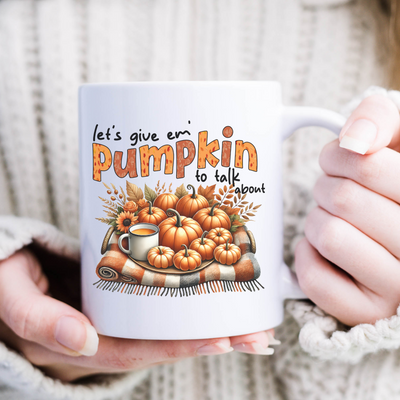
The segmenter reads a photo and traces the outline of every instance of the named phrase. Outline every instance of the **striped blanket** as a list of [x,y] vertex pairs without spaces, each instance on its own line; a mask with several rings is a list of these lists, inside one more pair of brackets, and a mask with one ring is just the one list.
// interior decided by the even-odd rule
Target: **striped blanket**
[[179,275],[150,271],[137,264],[125,254],[118,249],[118,235],[113,233],[108,243],[107,250],[97,266],[96,273],[100,279],[93,284],[99,289],[139,295],[156,295],[187,296],[191,295],[230,291],[238,292],[259,290],[264,287],[256,280],[260,275],[260,267],[254,255],[251,251],[251,243],[245,227],[240,227],[233,235],[234,243],[240,247],[242,254],[241,259],[235,264],[231,266],[222,265],[215,261],[200,271]]

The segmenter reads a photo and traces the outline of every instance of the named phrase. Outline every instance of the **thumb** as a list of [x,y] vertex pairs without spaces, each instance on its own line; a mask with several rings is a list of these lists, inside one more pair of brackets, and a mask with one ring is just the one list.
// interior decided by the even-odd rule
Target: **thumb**
[[360,154],[369,154],[374,153],[386,146],[398,151],[400,150],[400,124],[399,111],[394,103],[388,98],[380,94],[376,94],[365,98],[351,115],[342,129],[339,136],[340,147],[353,151]]
[[55,352],[75,356],[83,355],[92,356],[97,352],[99,338],[94,328],[83,314],[72,307],[48,296],[43,293],[47,290],[48,283],[46,278],[42,273],[38,260],[26,249],[18,252],[6,260],[0,262],[0,317],[6,325],[20,337],[26,340],[37,343]]

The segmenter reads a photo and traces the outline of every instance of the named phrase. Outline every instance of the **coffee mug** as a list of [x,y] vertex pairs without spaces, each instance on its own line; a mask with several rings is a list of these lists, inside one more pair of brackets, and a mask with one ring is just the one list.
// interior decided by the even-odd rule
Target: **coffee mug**
[[[153,248],[158,246],[159,242],[158,237],[159,229],[157,225],[146,223],[139,223],[129,227],[128,233],[124,233],[119,237],[118,242],[119,249],[124,253],[128,255],[132,258],[139,261],[146,261],[148,252]],[[124,237],[128,239],[128,250],[123,245],[123,241]]]
[[[82,85],[79,94],[80,132],[80,200],[83,310],[100,334],[124,338],[147,339],[196,339],[242,335],[279,326],[283,319],[283,300],[289,298],[305,298],[294,275],[283,261],[283,205],[281,181],[282,141],[298,128],[308,126],[322,126],[338,134],[345,121],[344,117],[332,111],[308,107],[286,107],[282,105],[280,83],[272,81],[233,82],[148,82]],[[147,235],[134,234],[137,229],[149,229],[156,233]]]

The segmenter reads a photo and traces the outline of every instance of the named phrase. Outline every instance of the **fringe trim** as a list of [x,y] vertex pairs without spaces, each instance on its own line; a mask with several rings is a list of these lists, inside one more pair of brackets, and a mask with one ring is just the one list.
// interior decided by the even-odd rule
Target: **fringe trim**
[[175,297],[179,296],[182,297],[187,297],[193,295],[210,294],[220,292],[254,292],[257,290],[264,289],[263,285],[256,280],[240,282],[228,281],[215,281],[205,282],[191,287],[173,288],[150,286],[146,286],[138,284],[131,284],[124,282],[119,282],[105,281],[101,279],[93,284],[99,289],[114,292],[118,292],[127,294],[146,295],[168,296]]

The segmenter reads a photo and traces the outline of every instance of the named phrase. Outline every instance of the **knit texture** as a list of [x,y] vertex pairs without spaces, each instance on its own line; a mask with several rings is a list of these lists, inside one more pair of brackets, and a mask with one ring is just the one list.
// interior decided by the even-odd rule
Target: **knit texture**
[[[365,96],[378,91],[388,96],[400,107],[400,93],[379,88],[385,86],[385,65],[389,53],[380,29],[385,19],[374,0],[286,0],[284,6],[280,0],[159,0],[152,1],[132,0],[1,0],[0,9],[0,213],[9,216],[0,218],[0,258],[4,259],[31,241],[63,256],[76,259],[79,255],[77,86],[84,82],[164,80],[279,80],[282,84],[284,104],[318,106],[349,114]],[[309,301],[287,301],[285,320],[276,330],[276,337],[282,341],[272,356],[255,356],[233,352],[225,355],[201,357],[125,374],[91,378],[80,384],[64,384],[48,377],[15,352],[0,344],[0,398],[5,399],[151,399],[155,400],[250,399],[351,399],[376,400],[393,398],[400,393],[400,361],[399,313],[391,318],[350,328],[344,326]],[[294,133],[283,145],[284,180],[284,257],[287,264],[293,267],[295,245],[304,235],[305,216],[316,205],[310,194],[317,178],[322,172],[318,164],[318,156],[324,145],[335,138],[335,134],[319,128],[304,128]]]

